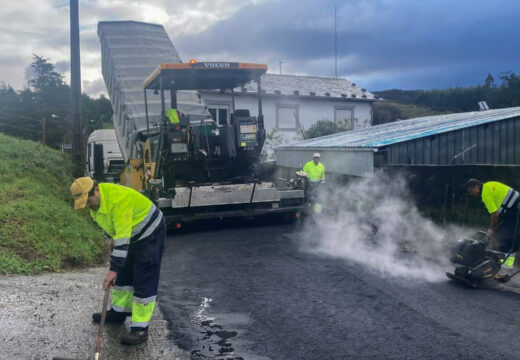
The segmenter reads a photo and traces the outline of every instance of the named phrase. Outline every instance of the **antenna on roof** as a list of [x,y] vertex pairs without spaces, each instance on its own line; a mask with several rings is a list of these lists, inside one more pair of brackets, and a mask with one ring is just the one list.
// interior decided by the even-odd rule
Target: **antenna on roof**
[[334,8],[334,39],[335,57],[335,78],[337,79],[338,75],[337,77],[337,30],[336,11],[336,5]]
[[479,111],[482,111],[489,110],[489,107],[486,101],[482,101],[478,102],[479,107]]

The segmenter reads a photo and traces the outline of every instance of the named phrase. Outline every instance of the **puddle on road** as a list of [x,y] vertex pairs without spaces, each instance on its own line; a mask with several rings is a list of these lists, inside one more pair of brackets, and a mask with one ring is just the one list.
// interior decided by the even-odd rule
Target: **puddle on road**
[[224,326],[216,322],[215,318],[208,316],[207,312],[213,299],[203,298],[198,308],[194,311],[192,319],[200,335],[197,340],[197,345],[191,352],[192,359],[202,359],[243,360],[243,358],[234,354],[235,349],[231,340],[238,336],[238,331],[225,329]]

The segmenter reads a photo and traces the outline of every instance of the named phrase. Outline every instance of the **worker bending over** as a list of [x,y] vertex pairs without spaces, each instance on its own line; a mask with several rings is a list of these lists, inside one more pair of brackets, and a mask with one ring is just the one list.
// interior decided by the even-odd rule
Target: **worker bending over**
[[497,249],[502,252],[507,253],[518,250],[520,243],[519,235],[520,227],[517,231],[516,242],[514,238],[515,234],[515,228],[518,216],[518,207],[520,203],[520,196],[518,192],[512,188],[502,183],[494,181],[483,183],[476,179],[469,179],[465,185],[467,191],[470,196],[480,197],[490,215],[490,222],[488,230],[488,234],[496,239],[497,243]]
[[[115,285],[112,296],[112,305],[106,316],[106,323],[123,323],[127,316],[131,316],[131,331],[121,339],[121,343],[128,345],[135,345],[147,340],[149,324],[155,307],[163,249],[166,232],[166,224],[162,213],[148,198],[133,189],[112,183],[97,183],[89,177],[82,177],[75,180],[71,185],[70,190],[74,198],[74,209],[88,208],[93,219],[114,240],[114,246],[111,254],[109,270],[103,282],[103,288],[107,289],[110,285]],[[93,322],[100,323],[101,313],[94,313]]]

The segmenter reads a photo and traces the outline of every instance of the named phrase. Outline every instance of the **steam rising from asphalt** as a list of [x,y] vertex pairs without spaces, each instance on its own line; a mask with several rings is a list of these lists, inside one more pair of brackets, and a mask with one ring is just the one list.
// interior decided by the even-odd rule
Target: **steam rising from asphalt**
[[305,250],[336,257],[349,259],[371,268],[385,275],[407,277],[437,281],[445,278],[445,272],[453,267],[449,262],[449,244],[464,234],[460,228],[452,227],[447,228],[441,227],[421,215],[408,192],[406,181],[403,176],[390,176],[380,171],[372,177],[350,183],[345,186],[333,186],[327,191],[320,191],[320,202],[323,206],[323,213],[307,223],[303,244]]

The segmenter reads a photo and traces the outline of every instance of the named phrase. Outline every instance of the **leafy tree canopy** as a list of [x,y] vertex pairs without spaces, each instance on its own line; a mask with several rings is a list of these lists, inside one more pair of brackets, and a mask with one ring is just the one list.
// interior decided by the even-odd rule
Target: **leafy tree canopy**
[[[498,86],[494,77],[489,73],[484,80],[483,85],[479,85],[470,87],[459,87],[446,89],[426,90],[403,90],[395,89],[375,92],[376,95],[388,101],[401,104],[413,105],[418,107],[429,108],[433,113],[458,112],[462,112],[475,111],[479,109],[478,102],[486,101],[490,109],[520,106],[520,77],[512,72],[508,71],[500,74],[499,78],[501,82]],[[381,123],[393,121],[399,118],[404,119],[409,118],[402,115],[394,105],[379,105],[374,107],[374,123]]]
[[306,138],[311,139],[309,138],[314,138],[341,132],[346,130],[334,122],[329,120],[323,119],[325,120],[319,120],[309,128],[306,132]]
[[[71,89],[63,80],[63,75],[57,72],[53,63],[48,59],[34,54],[29,69],[29,77],[26,88],[21,91],[17,92],[10,86],[0,81],[0,130],[10,135],[36,140],[42,139],[43,129],[45,128],[47,144],[54,147],[70,142],[71,136]],[[112,113],[112,108],[109,100],[104,96],[94,99],[83,93],[82,100],[82,115],[85,136],[95,129],[104,128],[106,123],[111,123]]]

